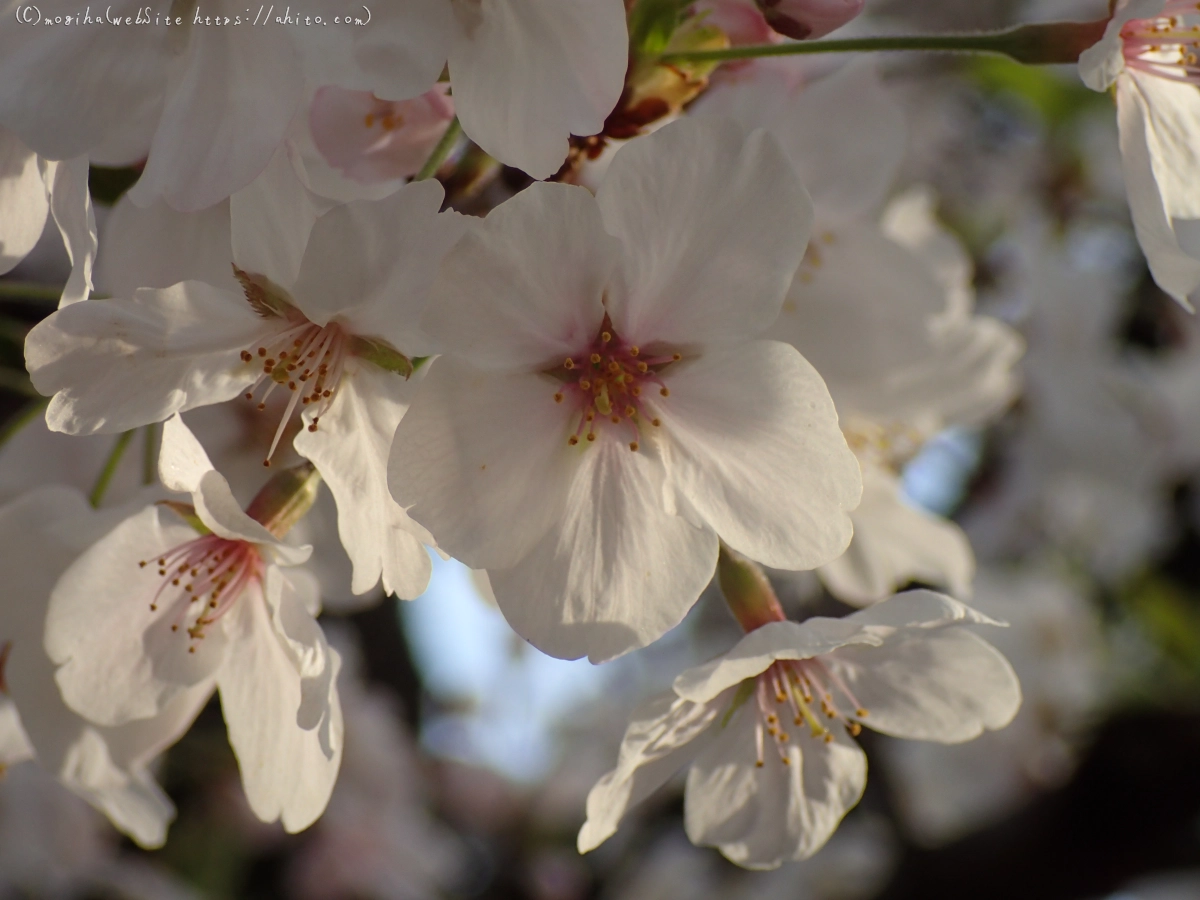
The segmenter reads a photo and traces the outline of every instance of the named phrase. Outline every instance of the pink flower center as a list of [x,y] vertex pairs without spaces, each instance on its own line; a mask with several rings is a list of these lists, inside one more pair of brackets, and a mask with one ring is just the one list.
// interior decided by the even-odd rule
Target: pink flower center
[[549,373],[563,381],[562,388],[553,396],[557,403],[568,403],[578,414],[577,426],[567,442],[574,447],[582,440],[595,442],[598,427],[609,425],[626,433],[631,451],[639,450],[640,426],[660,427],[661,421],[655,412],[654,398],[666,398],[671,394],[660,374],[664,368],[681,359],[681,354],[675,352],[646,354],[639,346],[628,343],[616,334],[607,315],[597,336],[583,352],[567,358],[562,365]]
[[[757,755],[756,766],[763,767],[766,738],[773,739],[781,763],[791,765],[787,748],[792,739],[789,727],[808,726],[811,736],[830,744],[835,738],[827,723],[840,723],[852,737],[862,732],[860,720],[869,714],[834,669],[818,658],[778,661],[752,681],[756,708],[755,736]],[[846,716],[839,708],[835,693],[854,711]]]
[[1196,54],[1200,46],[1200,5],[1194,0],[1168,0],[1160,17],[1130,20],[1123,26],[1121,32],[1126,67],[1170,80],[1200,85],[1200,57]]
[[[203,638],[207,629],[227,612],[252,582],[261,582],[263,567],[257,547],[249,542],[223,538],[210,534],[189,541],[164,554],[156,561],[161,582],[150,605],[151,611],[157,611],[164,598],[184,596],[188,602],[179,605],[177,620],[171,626],[172,631],[185,630],[192,642],[188,652],[195,652],[194,642]],[[143,569],[152,563],[144,560],[137,565]]]
[[308,431],[317,432],[319,419],[328,409],[334,398],[344,370],[345,360],[349,353],[349,340],[341,328],[334,322],[320,327],[302,317],[288,317],[290,325],[254,349],[241,352],[243,362],[261,364],[262,372],[244,396],[253,401],[258,390],[265,385],[265,389],[258,397],[257,409],[264,410],[268,398],[277,387],[285,388],[291,395],[264,462],[267,467],[288,423],[298,407],[313,407],[313,413]]

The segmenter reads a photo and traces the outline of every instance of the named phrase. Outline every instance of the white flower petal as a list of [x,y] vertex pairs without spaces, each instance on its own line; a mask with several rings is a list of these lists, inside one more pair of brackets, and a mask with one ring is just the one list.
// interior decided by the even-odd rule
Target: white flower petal
[[461,10],[460,35],[450,47],[449,66],[456,108],[466,134],[490,155],[539,179],[550,177],[560,168],[568,152],[568,136],[597,134],[622,93],[628,60],[628,40],[623,5],[617,0],[493,0]]
[[452,4],[446,0],[408,0],[374,12],[378,17],[369,28],[356,29],[354,53],[357,63],[372,76],[375,93],[383,99],[401,100],[416,96],[431,88],[438,79],[445,65],[456,31]]
[[115,297],[131,296],[140,288],[165,288],[184,281],[197,280],[234,293],[243,290],[233,276],[229,203],[225,201],[200,212],[180,213],[160,200],[145,208],[137,206],[125,194],[106,218],[95,268],[95,283],[98,290]]
[[682,700],[669,691],[647,700],[633,712],[623,738],[616,767],[600,779],[587,795],[587,818],[578,835],[577,846],[581,854],[596,848],[616,832],[620,821],[627,812],[638,805],[701,752],[713,734],[711,726],[720,713],[716,705],[698,704]]
[[441,548],[473,568],[506,568],[518,563],[562,516],[578,456],[566,445],[570,427],[568,412],[553,399],[558,383],[539,375],[484,373],[447,356],[435,361],[394,435],[389,460],[389,485],[393,498],[436,537]]
[[111,726],[156,715],[183,690],[211,679],[226,653],[222,629],[211,630],[204,640],[195,642],[196,652],[188,652],[191,642],[183,629],[173,633],[170,626],[181,619],[187,601],[183,594],[162,593],[156,612],[149,609],[163,580],[153,561],[171,549],[196,538],[196,533],[164,508],[153,506],[130,518],[81,555],[63,575],[52,591],[45,627],[45,651],[60,667],[56,677],[67,705],[94,722]]
[[1137,237],[1157,284],[1188,309],[1192,308],[1188,298],[1200,285],[1200,247],[1182,246],[1180,231],[1184,226],[1194,228],[1200,216],[1200,193],[1196,189],[1194,175],[1200,168],[1194,141],[1200,140],[1200,94],[1193,85],[1173,84],[1164,79],[1133,73],[1117,80],[1117,103],[1123,173]]
[[645,448],[634,453],[622,440],[602,433],[594,443],[583,442],[571,451],[579,457],[561,517],[514,568],[487,568],[499,607],[514,630],[549,655],[571,660],[585,655],[599,663],[655,641],[682,620],[712,576],[717,558],[717,536],[663,510],[662,464]]
[[862,627],[881,626],[888,628],[912,628],[935,629],[952,624],[978,624],[1000,626],[1007,624],[991,618],[975,609],[947,595],[930,590],[916,589],[896,594],[886,601],[875,604],[845,617],[845,621],[852,622]]
[[790,763],[783,764],[771,738],[767,738],[763,767],[756,766],[757,753],[753,727],[756,711],[746,703],[694,763],[688,775],[685,800],[685,828],[692,843],[718,847],[728,859],[746,868],[771,869],[786,861],[807,858],[823,846],[847,812],[859,801],[866,783],[866,756],[855,743],[835,728],[833,743],[803,735],[784,746]]
[[1104,92],[1114,83],[1125,68],[1124,55],[1124,43],[1120,33],[1125,24],[1134,19],[1153,18],[1162,14],[1167,0],[1128,0],[1111,18],[1100,41],[1081,53],[1079,60],[1079,73],[1084,84],[1096,91]]
[[175,414],[163,424],[158,464],[160,480],[168,490],[190,493],[197,491],[203,476],[214,469],[204,448],[179,415]]
[[389,494],[387,481],[388,453],[396,429],[418,384],[361,361],[345,374],[329,411],[321,417],[316,433],[303,428],[293,441],[296,451],[316,465],[337,501],[339,536],[354,565],[352,589],[356,595],[371,591],[382,578],[385,591],[413,600],[425,590],[433,569],[421,538],[432,541],[425,529],[417,525]]
[[293,165],[292,153],[288,145],[281,145],[274,153],[266,167],[250,184],[229,197],[230,237],[234,263],[244,271],[265,277],[285,290],[290,290],[296,281],[311,233],[320,211],[318,202],[302,183]]
[[89,162],[87,157],[80,156],[70,160],[41,166],[50,198],[50,209],[62,237],[72,269],[60,301],[60,306],[88,299],[93,288],[93,268],[97,253],[97,237],[96,224],[89,189]]
[[665,373],[671,394],[657,405],[663,424],[669,480],[682,505],[690,506],[733,549],[767,565],[790,570],[811,569],[838,556],[850,541],[852,528],[848,512],[857,505],[862,490],[859,467],[840,430],[833,404],[819,374],[791,347],[780,342],[758,341],[732,349],[706,352],[693,362],[686,361]]
[[0,274],[10,271],[31,251],[41,237],[49,210],[49,201],[36,156],[12,133],[0,127],[0,208],[5,211],[0,223]]
[[148,205],[158,196],[180,211],[195,211],[209,207],[249,184],[266,166],[280,144],[302,98],[303,81],[299,59],[285,31],[279,28],[201,28],[190,29],[180,79],[171,85],[145,169],[129,193],[136,204]]
[[709,115],[732,116],[748,130],[764,126],[776,136],[810,194],[822,224],[836,226],[853,221],[881,205],[891,187],[904,156],[906,140],[906,125],[899,101],[884,88],[874,62],[863,60],[845,65],[832,74],[806,85],[787,69],[766,67],[756,70],[755,78],[728,82],[717,87],[697,103],[694,111]]
[[44,394],[55,394],[46,413],[50,429],[75,434],[122,431],[163,420],[179,411],[231,399],[254,381],[258,373],[240,360],[240,352],[278,327],[256,315],[243,299],[199,282],[188,282],[163,290],[140,290],[129,300],[93,300],[64,307],[37,325],[26,338],[26,364],[35,387]]
[[1005,727],[1020,707],[1021,693],[1018,679],[1004,656],[979,636],[963,628],[949,627],[935,630],[924,628],[900,630],[878,647],[845,647],[826,660],[870,713],[862,722],[871,728],[896,737],[954,743],[970,740],[987,731]]
[[331,730],[337,738],[332,757],[323,752],[320,731],[301,728],[296,719],[302,704],[301,674],[284,640],[272,622],[265,597],[250,595],[232,612],[230,654],[217,679],[223,711],[249,805],[259,818],[267,823],[281,819],[287,832],[302,831],[325,810],[341,760],[342,716],[336,693],[330,695]]
[[481,369],[538,369],[555,366],[596,339],[604,316],[603,295],[620,248],[618,242],[606,232],[595,201],[585,188],[558,184],[534,184],[490,212],[482,222],[472,222],[463,237],[444,259],[425,321],[426,328],[448,351],[468,358]]
[[456,213],[438,214],[444,192],[438,181],[430,179],[407,186],[383,200],[353,202],[326,213],[314,227],[293,292],[295,303],[309,319],[320,326],[336,318],[358,336],[382,339],[408,356],[428,355],[431,347],[417,325],[427,305],[440,262],[464,230],[465,221]]
[[831,592],[845,602],[860,606],[880,601],[912,580],[945,586],[955,595],[968,596],[976,564],[970,544],[960,528],[952,522],[920,509],[903,498],[899,480],[889,472],[872,465],[863,465],[864,500],[851,515],[854,525],[853,539],[843,556],[819,568],[820,577]]
[[757,336],[776,319],[785,293],[803,253],[812,222],[812,204],[775,139],[763,130],[746,137],[740,126],[727,119],[684,118],[626,145],[616,154],[596,197],[608,231],[621,239],[624,253],[605,301],[617,332],[627,341],[644,346],[654,341],[676,344],[735,341]]

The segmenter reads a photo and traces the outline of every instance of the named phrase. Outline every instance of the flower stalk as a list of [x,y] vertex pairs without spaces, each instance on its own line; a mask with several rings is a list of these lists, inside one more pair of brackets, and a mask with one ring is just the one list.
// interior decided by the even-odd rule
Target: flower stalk
[[246,509],[247,514],[278,538],[282,539],[298,521],[306,515],[315,502],[322,476],[311,462],[307,462],[285,470],[273,476],[254,498]]
[[728,606],[740,625],[747,633],[769,623],[783,621],[787,618],[766,575],[758,564],[732,550],[721,542],[717,570],[718,581]]
[[413,179],[415,181],[425,180],[435,175],[447,158],[455,146],[462,131],[461,125],[456,115],[451,121],[442,137],[434,148],[429,157]]
[[715,62],[763,57],[848,52],[913,51],[964,52],[981,52],[1005,55],[1021,63],[1031,65],[1076,63],[1083,51],[1100,40],[1107,25],[1107,19],[1089,22],[1063,22],[1026,24],[1002,31],[985,33],[867,37],[836,40],[802,41],[763,45],[752,45],[713,50],[672,52],[663,54],[657,59],[664,64]]
[[117,468],[134,435],[135,429],[131,429],[119,435],[96,480],[89,496],[89,503],[94,508],[98,508],[102,502]]

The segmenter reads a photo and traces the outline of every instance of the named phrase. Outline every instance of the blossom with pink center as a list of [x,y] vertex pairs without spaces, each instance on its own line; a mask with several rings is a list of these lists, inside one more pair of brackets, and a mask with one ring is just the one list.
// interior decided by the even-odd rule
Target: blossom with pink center
[[459,216],[438,211],[444,193],[438,182],[426,181],[407,186],[384,199],[343,204],[318,217],[306,196],[263,189],[231,200],[233,278],[187,281],[162,289],[138,289],[130,296],[93,300],[62,309],[33,328],[26,343],[26,363],[36,388],[53,397],[46,415],[50,429],[71,434],[114,433],[163,420],[175,413],[239,397],[265,410],[267,396],[285,393],[289,399],[270,445],[262,448],[267,463],[297,415],[304,425],[293,442],[296,450],[318,467],[337,501],[339,533],[354,564],[353,591],[365,594],[382,580],[385,590],[409,599],[420,594],[429,580],[430,564],[423,544],[433,542],[390,497],[386,488],[387,445],[415,389],[409,358],[428,354],[434,346],[417,326],[441,257],[461,233]]
[[862,490],[858,467],[840,432],[824,382],[792,346],[753,339],[773,321],[802,252],[810,214],[808,197],[772,138],[717,119],[684,119],[622,147],[597,195],[563,184],[532,185],[472,226],[444,262],[424,324],[443,348],[393,439],[389,481],[394,496],[448,553],[488,573],[498,604],[516,631],[552,656],[604,660],[653,641],[681,620],[713,575],[720,538],[749,557],[778,568],[809,569],[836,557],[850,539],[849,516]]
[[1190,310],[1192,296],[1200,286],[1200,138],[1200,14],[1195,3],[1182,0],[1129,0],[1120,3],[1101,40],[1079,57],[1082,81],[1094,90],[1103,91],[1115,86],[1123,174],[1137,236],[1157,285]]
[[337,775],[342,749],[342,717],[335,684],[340,661],[314,619],[320,607],[315,579],[299,567],[312,549],[288,545],[238,506],[224,477],[213,469],[199,443],[177,416],[165,423],[159,467],[163,482],[169,489],[192,492],[192,505],[185,516],[159,503],[123,521],[85,552],[66,570],[52,591],[45,627],[45,649],[58,668],[56,678],[66,705],[88,720],[107,727],[125,726],[162,714],[182,697],[218,692],[250,807],[264,822],[281,819],[287,831],[301,831],[323,811]]
[[176,809],[150,774],[155,758],[185,732],[210,694],[203,686],[180,692],[151,717],[110,727],[92,724],[65,705],[55,680],[55,666],[42,645],[48,603],[57,580],[85,549],[110,531],[129,510],[93,510],[80,492],[57,484],[34,489],[0,508],[0,561],[6,573],[6,601],[0,607],[0,768],[30,759],[106,815],[116,827],[146,848],[161,846]]
[[1006,658],[966,626],[999,624],[949,597],[924,590],[905,592],[843,619],[812,618],[802,623],[775,620],[751,631],[727,655],[677,676],[673,689],[646,702],[632,716],[615,769],[602,778],[588,796],[586,821],[577,838],[581,853],[595,848],[616,832],[622,816],[687,765],[684,826],[692,843],[717,847],[729,860],[748,868],[767,869],[812,855],[822,847],[866,787],[866,757],[853,739],[864,726],[895,737],[959,744],[1009,724],[1020,704],[1020,686]]
[[440,85],[411,100],[391,101],[381,100],[367,91],[348,91],[332,86],[322,87],[315,92],[309,110],[308,122],[313,142],[329,165],[354,181],[369,184],[413,176],[418,172],[454,117],[453,99],[448,95],[448,85]]

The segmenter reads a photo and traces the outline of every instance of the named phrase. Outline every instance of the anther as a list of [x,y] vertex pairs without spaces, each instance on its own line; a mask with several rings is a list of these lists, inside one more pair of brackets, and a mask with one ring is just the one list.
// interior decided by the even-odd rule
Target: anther
[[591,364],[599,364],[601,360],[601,355],[597,353],[593,353],[589,356]]
[[574,446],[578,444],[578,437],[573,435],[569,437],[568,442],[569,445]]
[[247,351],[243,350],[240,355],[243,362],[250,362],[253,358],[252,354]]
[[562,403],[564,399],[564,393],[559,392],[554,395],[555,403]]
[[661,421],[658,417],[651,419],[651,424],[656,427],[661,426]]
[[594,432],[589,431],[586,437],[589,442],[594,442],[596,436]]
[[265,347],[260,346],[257,350],[257,353],[260,358],[266,357],[267,351]]
[[636,452],[639,448],[638,442],[634,441],[629,444],[630,450]]
[[568,370],[574,369],[575,363],[573,359],[568,357],[564,362],[564,368]]
[[663,387],[660,390],[660,395],[667,398],[670,394],[669,388]]
[[637,357],[641,351],[638,346],[634,345],[629,348],[629,355],[633,357]]
[[612,336],[610,332],[605,331],[601,333],[601,341],[606,344],[612,341]]

